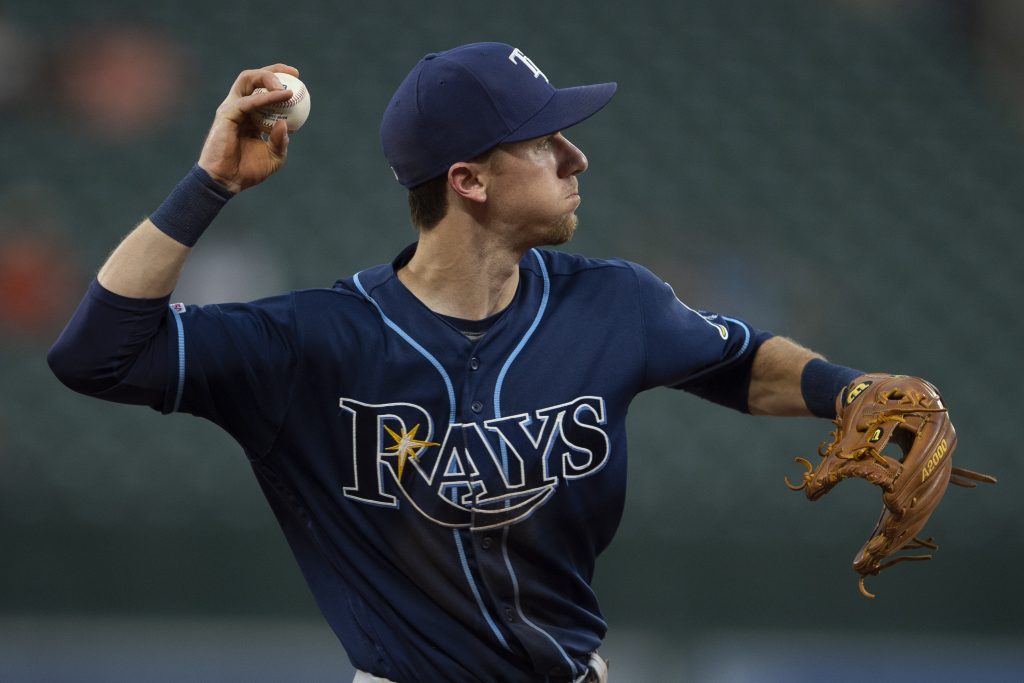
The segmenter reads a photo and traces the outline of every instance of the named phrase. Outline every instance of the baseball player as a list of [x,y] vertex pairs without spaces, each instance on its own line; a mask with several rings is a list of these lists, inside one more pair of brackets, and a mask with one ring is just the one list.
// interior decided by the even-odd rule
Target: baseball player
[[640,391],[661,386],[683,389],[736,410],[759,414],[836,416],[835,397],[860,372],[833,364],[791,341],[753,328],[739,319],[692,309],[652,272],[629,261],[591,259],[543,248],[571,239],[587,158],[564,133],[608,104],[615,83],[557,89],[538,65],[513,45],[480,42],[425,56],[402,81],[384,113],[380,131],[384,155],[407,194],[418,239],[388,263],[368,268],[327,286],[251,302],[204,306],[172,304],[170,296],[190,250],[226,202],[282,168],[289,139],[283,120],[264,138],[249,118],[254,109],[289,97],[273,73],[299,73],[283,63],[241,72],[219,108],[197,163],[157,210],[130,233],[107,260],[48,357],[53,371],[70,388],[100,398],[205,417],[228,431],[241,445],[321,610],[364,681],[446,682],[606,681],[608,668],[597,653],[607,628],[591,584],[596,558],[612,540],[623,506],[626,476],[626,413]]

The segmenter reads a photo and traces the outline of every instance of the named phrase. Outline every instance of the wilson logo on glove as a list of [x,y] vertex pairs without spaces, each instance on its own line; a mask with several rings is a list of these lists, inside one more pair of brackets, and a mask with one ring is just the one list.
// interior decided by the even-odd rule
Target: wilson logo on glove
[[846,400],[846,405],[848,406],[862,394],[873,382],[867,381],[869,382],[861,382],[855,385],[850,391]]

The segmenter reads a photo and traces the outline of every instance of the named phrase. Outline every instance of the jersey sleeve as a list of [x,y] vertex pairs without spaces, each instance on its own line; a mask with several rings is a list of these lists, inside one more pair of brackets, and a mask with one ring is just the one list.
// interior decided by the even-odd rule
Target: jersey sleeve
[[171,306],[174,323],[172,330],[176,337],[172,383],[174,398],[171,410],[207,418],[233,435],[250,454],[260,455],[269,450],[282,423],[293,393],[300,356],[293,295],[284,295],[253,302],[184,307],[177,304]]
[[646,363],[645,388],[664,386],[685,390],[712,401],[744,412],[748,411],[747,399],[753,358],[758,347],[773,334],[755,329],[740,319],[691,308],[677,297],[671,286],[643,267],[632,264],[639,283],[640,310]]
[[244,304],[202,306],[168,305],[169,298],[137,299],[113,294],[94,280],[73,316],[48,353],[47,361],[56,376],[68,387],[83,394],[115,402],[146,405],[164,413],[185,412],[210,419],[230,432],[248,452],[261,454],[270,447],[287,410],[299,357],[293,294]]
[[170,329],[172,315],[167,305],[170,298],[140,299],[120,296],[105,289],[94,279],[74,313],[47,355],[48,364],[58,379],[71,389],[83,394],[114,402],[144,405],[167,413],[174,398],[168,383],[169,367],[177,361],[172,356]]

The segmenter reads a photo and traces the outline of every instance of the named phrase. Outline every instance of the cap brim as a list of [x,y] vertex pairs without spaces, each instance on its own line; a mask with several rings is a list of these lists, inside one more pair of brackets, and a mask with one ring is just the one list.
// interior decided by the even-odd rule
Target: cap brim
[[543,136],[566,129],[583,121],[604,107],[610,100],[617,88],[617,83],[606,83],[557,89],[549,102],[524,124],[504,138],[501,142],[515,142]]

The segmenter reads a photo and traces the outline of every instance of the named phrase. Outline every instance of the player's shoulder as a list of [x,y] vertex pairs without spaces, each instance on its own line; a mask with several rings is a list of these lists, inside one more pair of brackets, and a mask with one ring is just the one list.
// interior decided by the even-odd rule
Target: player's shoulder
[[545,273],[550,277],[574,276],[587,273],[615,278],[620,277],[633,278],[637,264],[618,258],[593,258],[574,253],[535,248],[530,250],[522,261],[521,267],[539,275]]
[[658,296],[666,290],[671,291],[671,287],[660,277],[644,265],[623,258],[592,258],[577,254],[545,249],[533,249],[524,257],[521,267],[526,268],[539,278],[548,277],[553,287],[559,284],[571,290],[585,289],[592,293],[600,291],[623,300],[636,301],[629,294],[642,299],[652,296]]
[[360,284],[359,276],[368,273],[376,269],[370,269],[359,274],[339,279],[329,286],[295,289],[278,297],[252,303],[259,305],[290,306],[299,322],[306,326],[312,321],[334,318],[351,318],[372,312],[364,293],[360,291],[360,286],[366,286],[365,282]]
[[351,304],[365,305],[367,291],[374,289],[388,279],[393,273],[384,265],[366,269],[350,276],[337,279],[331,286],[316,287],[292,290],[286,295],[295,301],[297,306],[345,306]]
[[290,294],[297,312],[301,314],[309,314],[326,315],[333,311],[347,315],[353,315],[365,309],[369,312],[367,300],[350,277],[337,280],[332,286],[293,290]]
[[360,304],[364,301],[362,296],[357,292],[347,287],[344,280],[340,280],[329,287],[318,287],[294,290],[288,295],[294,300],[296,308],[317,308],[341,306],[343,307],[352,304]]

